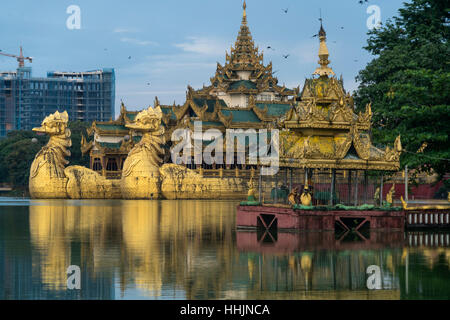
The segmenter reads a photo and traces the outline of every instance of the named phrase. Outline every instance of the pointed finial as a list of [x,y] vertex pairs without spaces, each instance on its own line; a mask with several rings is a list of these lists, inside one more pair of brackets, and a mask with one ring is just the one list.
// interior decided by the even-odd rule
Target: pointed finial
[[319,40],[322,37],[326,37],[326,33],[323,27],[323,21],[321,13],[321,9],[319,9],[319,19],[318,19],[320,22],[320,29],[318,34],[319,36]]
[[244,0],[243,5],[243,12],[242,25],[246,25],[247,23],[246,6],[247,8],[246,3],[246,1]]
[[322,17],[319,18],[320,23],[319,38],[320,42],[319,49],[319,61],[320,67],[316,69],[314,73],[312,74],[316,74],[320,76],[325,76],[334,75],[334,73],[330,67],[327,65],[331,62],[328,60],[329,54],[328,49],[326,43],[326,33],[323,27],[322,21],[323,21]]

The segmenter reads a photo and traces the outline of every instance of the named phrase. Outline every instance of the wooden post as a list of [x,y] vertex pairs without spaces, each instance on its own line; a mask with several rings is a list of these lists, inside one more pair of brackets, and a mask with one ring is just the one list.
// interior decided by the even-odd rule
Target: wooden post
[[354,202],[354,206],[357,206],[358,204],[358,181],[359,183],[358,176],[358,170],[355,170],[355,193]]
[[102,156],[102,162],[101,160],[102,166],[102,174],[105,178],[106,176],[106,168],[107,162],[105,160],[105,156]]
[[262,178],[261,171],[260,169],[259,178],[259,201],[261,204],[262,198]]
[[294,169],[290,168],[290,180],[289,191],[292,191],[293,185],[293,170]]
[[408,167],[409,166],[405,165],[405,201],[408,202]]
[[381,207],[383,204],[383,186],[384,188],[383,184],[384,180],[383,182],[383,174],[380,179],[380,205]]
[[410,250],[406,249],[406,255],[405,270],[405,290],[407,295],[409,291],[409,251]]
[[275,192],[274,203],[277,203],[278,201],[278,196],[277,198],[278,194],[278,177],[276,173],[275,175]]
[[332,169],[331,183],[330,192],[330,206],[333,206],[335,189],[335,183],[336,173],[336,169]]
[[368,174],[367,170],[364,170],[364,189],[363,187],[364,193],[364,204],[366,204],[368,199],[367,195],[368,189]]
[[285,168],[284,182],[284,186],[288,187],[287,186],[288,174],[288,168]]
[[348,203],[351,203],[351,198],[352,180],[351,182],[352,171],[350,170],[348,170],[348,194],[349,192],[348,199]]

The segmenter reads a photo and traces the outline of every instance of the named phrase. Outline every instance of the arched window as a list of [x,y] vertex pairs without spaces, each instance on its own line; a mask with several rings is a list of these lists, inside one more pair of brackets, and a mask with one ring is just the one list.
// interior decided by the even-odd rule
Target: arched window
[[115,158],[108,158],[107,162],[107,166],[106,170],[109,171],[117,171],[118,169],[117,163]]
[[100,158],[94,158],[93,166],[93,170],[96,171],[100,171],[102,170],[102,166]]

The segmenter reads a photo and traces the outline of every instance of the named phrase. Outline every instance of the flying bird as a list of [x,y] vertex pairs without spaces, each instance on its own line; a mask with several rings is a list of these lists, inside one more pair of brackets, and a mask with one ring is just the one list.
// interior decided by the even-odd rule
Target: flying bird
[[287,9],[282,9],[284,13],[288,13],[289,8],[285,8]]
[[317,37],[319,35],[317,34],[316,34],[311,37],[312,38]]
[[285,55],[281,55],[286,59],[291,55],[289,54]]
[[131,59],[131,56],[129,56],[128,59]]

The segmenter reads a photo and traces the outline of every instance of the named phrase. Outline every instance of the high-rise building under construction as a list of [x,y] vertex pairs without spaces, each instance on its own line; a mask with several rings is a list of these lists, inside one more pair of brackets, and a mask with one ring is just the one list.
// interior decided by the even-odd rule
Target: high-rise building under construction
[[0,72],[0,137],[4,137],[10,130],[29,130],[40,125],[41,121],[48,115],[56,111],[67,111],[71,121],[108,121],[114,118],[115,100],[115,76],[114,69],[106,69],[84,72],[48,72],[46,78],[32,77],[31,67],[20,67],[14,72]]

